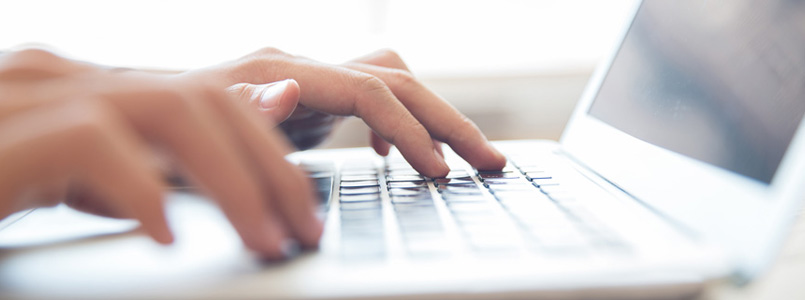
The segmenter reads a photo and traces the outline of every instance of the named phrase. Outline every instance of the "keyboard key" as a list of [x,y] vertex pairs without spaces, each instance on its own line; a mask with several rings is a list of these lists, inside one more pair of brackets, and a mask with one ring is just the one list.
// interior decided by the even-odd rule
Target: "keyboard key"
[[536,179],[532,180],[532,182],[535,186],[539,187],[553,185],[557,185],[561,184],[556,180],[552,178],[550,179]]
[[352,195],[373,194],[379,194],[380,192],[378,185],[373,187],[349,188],[341,188],[340,190],[340,194],[343,195]]
[[544,171],[529,171],[531,172],[526,172],[524,173],[525,175],[528,180],[541,179],[551,179],[552,177],[550,174]]
[[385,178],[389,182],[413,182],[424,181],[424,177],[420,175],[390,175]]
[[380,201],[362,201],[360,202],[340,202],[340,210],[378,210],[382,207]]
[[[420,186],[415,185],[406,187],[396,187],[388,186],[387,184],[389,192],[396,191],[400,191],[404,190],[422,192],[429,191],[428,187],[424,185],[418,185]],[[400,183],[409,183],[407,182],[397,182]]]
[[380,197],[379,194],[362,194],[348,195],[342,194],[339,199],[340,203],[355,202],[380,201]]
[[389,191],[389,195],[395,197],[410,197],[419,196],[423,194],[429,194],[429,190],[422,188],[415,188],[411,189],[407,188],[390,188]]
[[502,178],[519,178],[520,174],[513,171],[508,171],[506,172],[500,171],[496,172],[492,172],[479,174],[479,176],[483,181],[483,179]]
[[465,203],[469,202],[473,203],[480,202],[486,202],[491,201],[481,194],[473,194],[469,195],[459,194],[457,195],[451,195],[447,197],[443,197],[446,202],[451,203]]
[[341,188],[355,188],[366,187],[379,186],[379,182],[376,180],[369,180],[365,181],[359,181],[341,182],[340,184]]
[[407,182],[389,182],[387,185],[388,188],[427,188],[427,184],[423,181],[409,181]]
[[384,235],[382,218],[368,219],[361,219],[343,218],[342,216],[341,225],[342,236],[346,236],[358,238],[371,238]]
[[387,175],[398,176],[418,176],[420,175],[416,170],[412,169],[403,169],[401,170],[387,170],[386,173]]
[[359,220],[378,221],[382,221],[382,212],[379,210],[355,210],[351,211],[342,211],[340,214],[342,221],[347,220]]
[[472,183],[463,184],[441,185],[437,186],[437,191],[441,192],[446,191],[465,191],[469,190],[474,191],[480,191],[480,188],[474,182]]
[[396,215],[398,219],[409,218],[422,218],[439,220],[440,219],[439,215],[432,202],[431,203],[423,202],[411,204],[406,203],[394,204],[394,210]]
[[365,169],[363,170],[343,170],[340,172],[342,177],[347,176],[351,176],[370,175],[376,175],[378,174],[377,170],[373,169]]
[[512,163],[508,163],[500,170],[477,170],[477,173],[480,174],[497,173],[502,171],[503,172],[508,172],[517,171],[517,169]]
[[526,184],[512,184],[510,185],[490,185],[488,188],[492,194],[504,193],[511,192],[522,192],[522,194],[532,193],[539,193],[540,191],[532,185]]
[[465,178],[461,177],[463,178],[439,178],[434,180],[434,184],[438,186],[445,185],[475,185],[475,183],[470,176]]
[[397,204],[422,205],[428,205],[432,206],[433,205],[433,201],[429,194],[428,196],[416,197],[391,197],[391,201],[393,204]]
[[461,178],[468,178],[471,176],[470,175],[467,171],[463,170],[451,170],[447,175],[443,177],[444,179]]
[[370,181],[374,180],[374,181],[378,180],[378,179],[377,175],[342,175],[341,178],[341,182],[363,181]]
[[484,186],[488,187],[492,185],[499,185],[524,184],[528,184],[528,181],[527,181],[520,177],[511,177],[509,178],[500,178],[484,179],[483,182]]

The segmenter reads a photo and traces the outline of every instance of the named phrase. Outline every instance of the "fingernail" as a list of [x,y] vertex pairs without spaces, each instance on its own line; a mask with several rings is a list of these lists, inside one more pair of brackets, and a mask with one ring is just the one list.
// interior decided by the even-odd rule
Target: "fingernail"
[[264,85],[259,104],[261,109],[272,109],[278,107],[280,103],[280,100],[288,87],[289,81],[288,79],[281,81]]
[[286,239],[281,242],[280,246],[280,250],[284,257],[287,258],[292,258],[296,256],[300,253],[301,249],[298,242],[292,239]]

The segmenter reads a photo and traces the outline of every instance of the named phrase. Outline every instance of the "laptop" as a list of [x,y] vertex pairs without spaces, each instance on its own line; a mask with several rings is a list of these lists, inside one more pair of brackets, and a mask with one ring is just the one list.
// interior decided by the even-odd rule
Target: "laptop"
[[[559,142],[541,140],[495,141],[510,162],[502,171],[476,171],[445,148],[451,172],[445,179],[420,177],[396,152],[381,158],[367,148],[316,150],[294,153],[287,158],[307,170],[324,197],[320,209],[326,225],[319,250],[304,252],[290,262],[263,262],[245,250],[233,229],[212,202],[190,190],[170,194],[167,211],[177,237],[175,246],[161,247],[142,234],[126,233],[137,224],[78,215],[59,207],[25,212],[6,219],[0,229],[0,294],[4,298],[213,298],[347,299],[364,298],[412,299],[591,298],[681,298],[695,295],[709,280],[731,278],[741,284],[761,275],[776,255],[805,197],[805,130],[802,120],[805,104],[805,6],[797,1],[727,0],[716,1],[665,1],[636,3],[632,19],[614,50],[594,73]],[[40,243],[30,237],[57,230],[70,239]],[[82,223],[81,231],[64,229]]]

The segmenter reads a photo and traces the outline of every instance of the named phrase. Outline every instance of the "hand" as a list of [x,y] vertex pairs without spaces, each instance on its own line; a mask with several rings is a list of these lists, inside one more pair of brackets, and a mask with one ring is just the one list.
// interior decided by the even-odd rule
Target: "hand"
[[[117,72],[89,64],[70,61],[40,50],[26,50],[0,56],[0,166],[0,217],[31,207],[55,204],[69,186],[80,186],[99,196],[75,205],[118,216],[138,219],[147,233],[159,243],[170,243],[173,238],[165,219],[163,203],[164,186],[152,161],[154,147],[166,153],[205,191],[216,200],[247,246],[269,258],[282,258],[287,252],[290,239],[295,239],[305,246],[316,246],[323,227],[314,214],[314,196],[310,184],[300,171],[284,159],[290,148],[282,136],[267,128],[255,111],[236,103],[220,89],[182,80],[175,76],[157,75],[133,71]],[[278,102],[296,106],[294,97],[280,96]],[[266,86],[255,85],[248,88],[265,92]]]
[[212,86],[226,87],[238,83],[249,83],[258,84],[292,78],[296,80],[301,88],[299,103],[314,112],[339,116],[355,115],[363,119],[373,130],[377,137],[372,139],[372,145],[379,154],[386,155],[390,144],[395,144],[404,157],[422,174],[432,177],[444,176],[449,170],[432,139],[445,142],[472,165],[480,169],[501,169],[505,163],[505,158],[491,146],[483,135],[473,123],[436,94],[426,88],[407,71],[401,59],[393,52],[383,51],[340,66],[324,64],[305,58],[293,56],[269,47],[237,60],[208,68],[188,72],[179,76],[188,81],[204,82]]

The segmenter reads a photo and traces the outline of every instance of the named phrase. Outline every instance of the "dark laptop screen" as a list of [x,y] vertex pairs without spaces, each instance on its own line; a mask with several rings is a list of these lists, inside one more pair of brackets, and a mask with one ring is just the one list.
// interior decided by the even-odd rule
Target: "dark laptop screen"
[[643,3],[589,111],[591,115],[639,139],[676,152],[767,183],[771,181],[805,111],[805,1],[731,0],[708,1],[650,0]]

